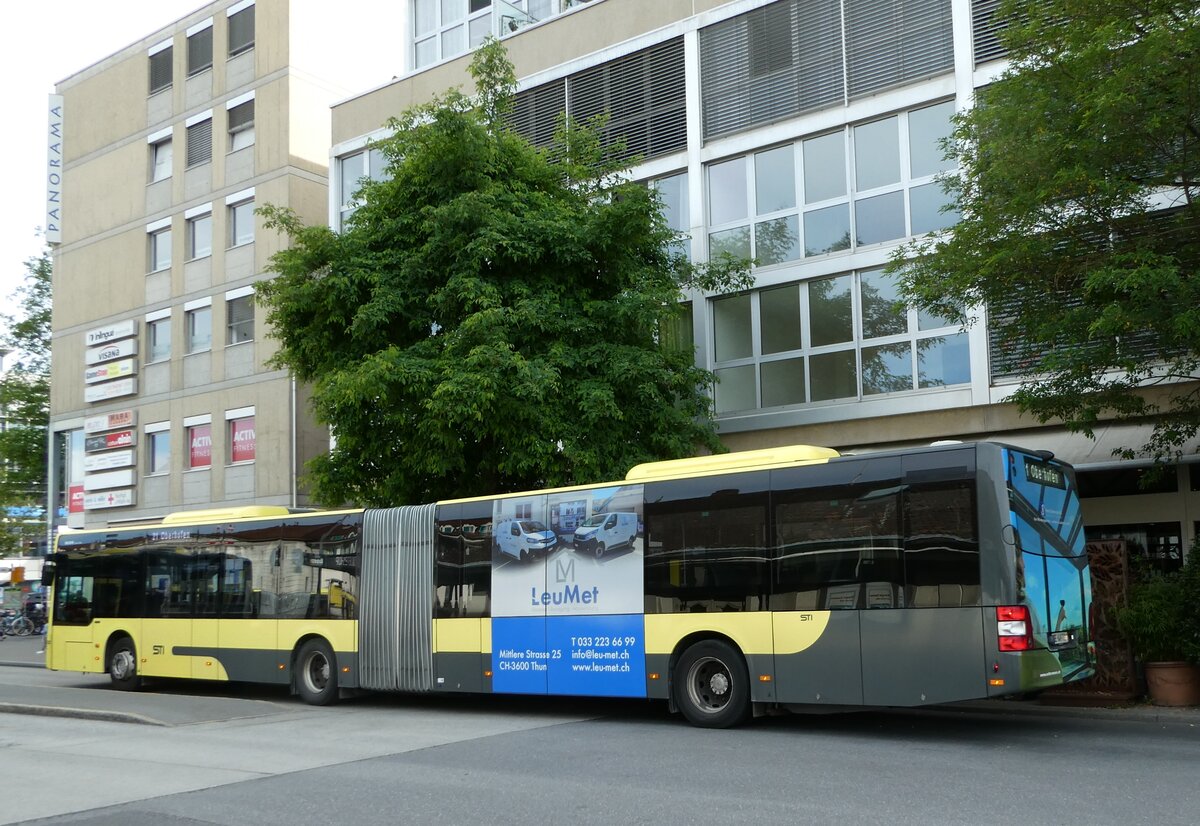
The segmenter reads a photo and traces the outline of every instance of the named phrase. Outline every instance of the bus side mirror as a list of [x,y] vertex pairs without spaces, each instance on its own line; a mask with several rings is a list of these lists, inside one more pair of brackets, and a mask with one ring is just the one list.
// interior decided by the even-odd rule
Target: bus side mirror
[[42,567],[41,582],[42,586],[48,586],[52,584],[54,579],[55,567],[54,562],[50,560],[45,560]]

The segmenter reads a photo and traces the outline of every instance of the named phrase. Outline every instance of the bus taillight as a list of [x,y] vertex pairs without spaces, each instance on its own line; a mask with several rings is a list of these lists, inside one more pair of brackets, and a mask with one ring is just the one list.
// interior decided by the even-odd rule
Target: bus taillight
[[1033,648],[1033,637],[1029,611],[1026,605],[1000,606],[996,607],[998,642],[999,650],[1005,652],[1029,650]]

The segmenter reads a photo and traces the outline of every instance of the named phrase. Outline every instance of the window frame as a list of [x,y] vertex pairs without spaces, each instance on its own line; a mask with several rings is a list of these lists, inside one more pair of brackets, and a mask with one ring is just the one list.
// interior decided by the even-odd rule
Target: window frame
[[[147,314],[145,319],[146,349],[146,365],[170,361],[172,348],[171,343],[172,325],[171,310],[165,310]],[[165,354],[156,355],[155,342],[160,340],[160,334],[165,334]],[[157,352],[162,353],[161,349]]]
[[[211,298],[186,303],[184,313],[184,341],[185,355],[207,352],[212,351],[212,311]],[[207,337],[197,338],[197,321],[202,318],[207,318]]]
[[[190,169],[201,166],[212,161],[212,110],[208,111],[189,118],[185,122],[185,168]],[[196,146],[203,144],[202,137],[206,137],[207,143],[207,151],[202,157]]]
[[[225,412],[227,445],[225,459],[228,466],[253,464],[256,459],[256,440],[255,419],[256,411],[254,406],[230,410]],[[239,427],[243,427],[249,422],[249,430],[252,435],[248,458],[236,458],[237,448],[236,438]]]
[[[170,475],[171,466],[170,421],[148,423],[144,429],[146,445],[145,449],[146,458],[145,477]],[[165,459],[165,467],[159,468],[160,459]]]
[[[227,222],[228,226],[227,239],[228,248],[231,249],[253,243],[255,239],[254,204],[254,199],[251,197],[227,203]],[[245,229],[248,221],[249,227],[245,234],[240,231]]]
[[[184,418],[184,427],[186,456],[184,466],[185,471],[211,470],[212,464],[212,429],[211,414]],[[202,462],[195,461],[198,454],[195,445],[197,438],[206,435],[208,439],[207,462]]]
[[[255,145],[255,95],[253,91],[226,102],[226,120],[227,152],[231,153]],[[235,125],[235,119],[241,118],[247,110],[250,117]]]
[[169,127],[165,129],[148,136],[147,141],[149,153],[149,162],[148,183],[151,184],[170,179],[173,175],[174,160],[173,130]]
[[173,258],[172,251],[172,228],[170,218],[147,226],[148,248],[148,274],[163,272],[171,268]]
[[[186,211],[185,216],[185,226],[186,230],[185,241],[187,261],[191,261],[211,256],[213,251],[212,236],[213,227],[212,216],[212,203]],[[207,249],[198,252],[196,244],[196,230],[206,221],[207,223],[208,242]]]
[[[225,343],[227,347],[253,342],[255,338],[255,300],[252,286],[227,292],[225,297],[226,309],[225,326],[226,330]],[[234,320],[235,303],[237,307],[249,307],[249,317]],[[238,338],[239,332],[244,332],[248,327],[248,337]]]
[[[187,59],[186,76],[190,78],[212,69],[214,61],[213,34],[213,18],[208,19],[189,28],[186,33],[187,47]],[[205,60],[202,50],[205,40],[207,44],[207,62],[202,62]]]
[[[153,96],[172,88],[174,75],[173,66],[173,39],[169,38],[149,48],[147,53],[148,81],[148,96]],[[155,80],[156,68],[158,73],[167,75],[165,81],[160,80],[156,86]]]
[[[253,49],[256,41],[255,5],[253,0],[244,1],[231,6],[226,10],[227,24],[227,59],[235,57]],[[247,20],[248,15],[249,25],[249,39],[235,44],[234,39],[235,33]]]

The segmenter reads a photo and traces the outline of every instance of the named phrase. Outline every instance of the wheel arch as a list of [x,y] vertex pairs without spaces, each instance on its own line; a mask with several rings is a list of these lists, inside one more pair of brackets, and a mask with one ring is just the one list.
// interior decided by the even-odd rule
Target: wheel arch
[[325,643],[334,658],[332,665],[336,667],[338,653],[336,648],[327,636],[315,631],[311,631],[303,634],[294,641],[288,662],[288,680],[289,690],[292,695],[299,694],[296,683],[297,665],[300,651],[309,641],[319,640]]
[[140,666],[142,654],[138,639],[135,634],[124,628],[115,628],[109,632],[104,645],[103,666],[103,673],[109,673],[109,666],[113,650],[117,641],[124,638],[128,638],[132,643],[134,648],[135,658]]

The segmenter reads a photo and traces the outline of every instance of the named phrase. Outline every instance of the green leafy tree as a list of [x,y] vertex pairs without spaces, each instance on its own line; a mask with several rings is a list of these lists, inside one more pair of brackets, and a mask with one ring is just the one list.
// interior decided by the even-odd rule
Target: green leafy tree
[[1145,450],[1159,458],[1172,457],[1200,426],[1200,278],[1200,225],[1196,197],[1200,183],[1200,15],[1195,4],[1165,0],[1118,0],[1109,4],[1081,0],[1007,0],[998,12],[1012,65],[997,82],[979,91],[976,106],[960,116],[947,148],[960,170],[945,182],[963,219],[945,236],[908,245],[894,260],[907,299],[942,316],[965,319],[964,307],[983,306],[994,341],[993,367],[1023,377],[1014,401],[1042,422],[1056,420],[1088,436],[1101,419],[1148,419],[1156,424]]
[[701,272],[671,250],[673,238],[653,189],[627,180],[614,147],[602,151],[595,124],[564,123],[551,150],[537,150],[506,126],[515,84],[512,67],[500,45],[492,41],[477,51],[471,67],[478,93],[473,99],[455,90],[388,122],[395,136],[377,145],[389,159],[388,179],[363,183],[358,209],[341,235],[325,227],[303,226],[292,212],[264,206],[268,224],[286,232],[292,244],[273,258],[274,279],[259,290],[280,347],[274,361],[311,385],[316,419],[332,426],[337,445],[309,465],[308,481],[317,500],[329,503],[391,504],[619,478],[636,462],[693,455],[699,447],[719,451],[705,389],[713,377],[695,366],[692,346],[669,346],[684,286],[731,289],[745,286],[745,266],[733,261]]
[[26,551],[30,542],[44,535],[45,523],[38,513],[44,513],[48,456],[47,432],[49,411],[51,288],[51,260],[48,252],[26,262],[26,280],[14,296],[20,309],[18,314],[0,316],[5,329],[0,344],[6,352],[4,359],[6,369],[0,376],[0,515],[4,520],[0,536],[0,552],[6,555]]

